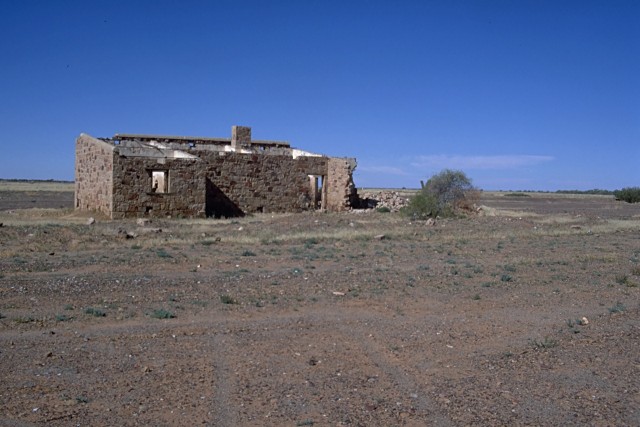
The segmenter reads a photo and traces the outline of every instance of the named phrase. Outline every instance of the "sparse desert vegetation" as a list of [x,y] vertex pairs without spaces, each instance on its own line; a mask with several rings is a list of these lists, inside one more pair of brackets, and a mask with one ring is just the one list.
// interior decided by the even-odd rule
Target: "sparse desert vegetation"
[[440,219],[429,225],[394,212],[263,214],[233,220],[161,219],[142,227],[133,220],[111,221],[99,218],[91,225],[62,202],[33,196],[33,207],[23,209],[11,204],[24,189],[0,203],[0,425],[185,425],[309,425],[638,425],[640,420],[638,361],[640,333],[640,205],[614,201],[612,196],[543,194],[512,195],[481,193],[479,214],[460,219]]

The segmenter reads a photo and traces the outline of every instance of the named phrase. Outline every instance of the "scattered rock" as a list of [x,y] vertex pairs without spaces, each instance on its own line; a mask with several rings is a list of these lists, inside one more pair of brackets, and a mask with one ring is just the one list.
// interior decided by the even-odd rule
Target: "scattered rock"
[[374,239],[381,240],[385,239],[387,237],[383,234],[379,234],[379,235],[374,236]]
[[589,322],[588,318],[584,317],[583,317],[579,320],[581,320],[581,325],[588,325],[589,323]]
[[147,218],[138,218],[136,221],[137,225],[140,226],[146,226],[151,223],[151,220]]
[[86,223],[87,225],[91,225],[95,224],[96,221],[95,218],[91,217],[87,219]]
[[161,233],[162,231],[162,229],[160,228],[146,227],[139,230],[143,233]]
[[336,296],[344,296],[345,294],[344,292],[334,291],[331,293]]
[[126,239],[132,239],[138,236],[134,233],[133,232],[127,231],[123,229],[119,229],[118,232],[118,234]]
[[360,207],[364,209],[386,208],[395,213],[408,204],[408,198],[401,196],[397,191],[381,191],[377,192],[363,192],[360,197]]

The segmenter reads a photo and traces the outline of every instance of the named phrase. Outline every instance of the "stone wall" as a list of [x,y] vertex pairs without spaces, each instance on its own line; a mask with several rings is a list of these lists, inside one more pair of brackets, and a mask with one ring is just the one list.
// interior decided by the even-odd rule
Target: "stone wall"
[[264,212],[295,212],[311,209],[311,187],[308,175],[326,175],[327,157],[301,157],[294,159],[290,156],[229,153],[202,153],[200,156],[206,165],[205,176],[245,213]]
[[330,211],[342,211],[349,210],[353,205],[357,196],[356,189],[352,177],[352,173],[356,166],[355,160],[347,158],[328,158],[328,164],[326,177],[324,185],[326,185],[326,209]]
[[[155,216],[203,217],[207,214],[216,215],[222,209],[227,213],[232,206],[245,213],[264,212],[295,212],[311,209],[311,188],[308,175],[327,175],[328,157],[302,157],[294,159],[290,156],[247,154],[203,151],[199,155],[199,159],[153,159],[142,157],[124,157],[116,155],[114,161],[114,177],[113,218]],[[153,192],[152,171],[166,171],[169,183],[167,193]],[[226,207],[207,206],[207,199],[212,203],[219,203],[222,195],[225,199]],[[218,192],[215,197],[211,196],[212,191]]]
[[[356,194],[352,179],[355,160],[314,155],[293,157],[291,149],[282,154],[271,149],[256,153],[225,151],[200,150],[192,146],[187,150],[160,149],[143,143],[126,142],[121,145],[83,135],[77,140],[76,177],[76,204],[78,209],[102,211],[113,218],[138,217],[177,217],[232,216],[258,212],[297,212],[320,207],[313,201],[314,177],[323,177],[322,208],[333,211],[342,211],[350,208]],[[244,128],[236,127],[233,132],[236,139],[249,138]],[[166,186],[154,186],[154,181],[165,182]]]
[[[137,217],[202,217],[205,213],[205,184],[202,174],[202,162],[196,159],[157,159],[141,157],[125,157],[117,155],[114,159],[114,189],[112,218]],[[163,193],[154,191],[152,177],[154,171],[167,173],[167,192]]]
[[110,144],[82,133],[76,142],[75,185],[75,209],[98,211],[110,216],[112,210],[113,182],[112,178],[114,147]]

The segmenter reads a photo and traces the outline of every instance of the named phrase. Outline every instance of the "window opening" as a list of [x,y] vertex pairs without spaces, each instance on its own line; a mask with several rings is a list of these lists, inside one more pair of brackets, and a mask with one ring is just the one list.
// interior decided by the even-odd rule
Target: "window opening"
[[152,192],[159,193],[167,193],[169,185],[168,178],[168,171],[151,171],[151,178]]

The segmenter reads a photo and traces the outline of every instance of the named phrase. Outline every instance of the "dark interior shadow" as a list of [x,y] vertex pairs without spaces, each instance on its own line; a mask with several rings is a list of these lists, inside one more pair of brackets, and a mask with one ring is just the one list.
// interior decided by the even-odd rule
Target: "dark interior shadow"
[[206,184],[206,197],[205,212],[207,217],[223,218],[242,217],[246,214],[230,199],[207,177]]

